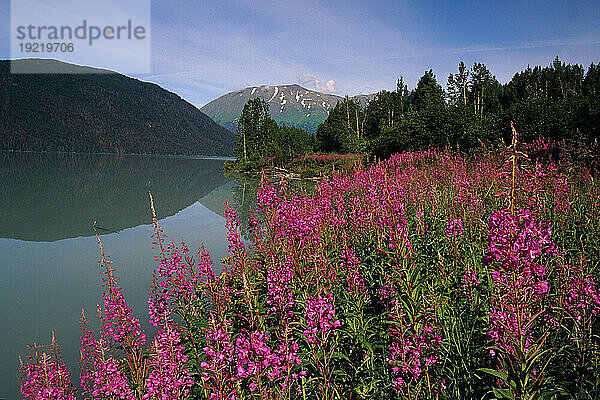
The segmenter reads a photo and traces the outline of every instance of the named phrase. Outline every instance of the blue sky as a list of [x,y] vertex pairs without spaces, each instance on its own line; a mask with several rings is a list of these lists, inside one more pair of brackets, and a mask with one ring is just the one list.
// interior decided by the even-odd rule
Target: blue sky
[[[135,77],[157,83],[199,106],[229,91],[245,87],[266,84],[302,83],[307,87],[331,91],[341,95],[376,92],[382,89],[393,89],[397,78],[402,75],[412,88],[425,70],[432,68],[440,83],[444,84],[449,73],[454,72],[461,59],[469,66],[475,61],[485,63],[501,82],[508,82],[514,73],[529,65],[549,65],[557,54],[565,62],[581,64],[585,67],[600,62],[600,2],[596,1],[361,1],[215,0],[211,1],[177,0],[152,0],[152,73]],[[9,58],[10,10],[8,0],[0,0],[0,58]]]

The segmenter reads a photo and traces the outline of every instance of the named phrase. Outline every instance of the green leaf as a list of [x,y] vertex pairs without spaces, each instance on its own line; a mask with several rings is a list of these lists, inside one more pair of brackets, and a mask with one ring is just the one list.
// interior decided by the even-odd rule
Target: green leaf
[[480,371],[494,376],[506,382],[508,381],[508,374],[503,372],[488,368],[478,368],[478,371]]
[[350,359],[344,354],[338,352],[334,352],[332,356],[333,359],[340,359],[340,358],[345,360],[349,362],[350,362]]
[[510,390],[508,389],[501,389],[493,388],[494,395],[498,398],[514,399],[512,398],[514,398]]

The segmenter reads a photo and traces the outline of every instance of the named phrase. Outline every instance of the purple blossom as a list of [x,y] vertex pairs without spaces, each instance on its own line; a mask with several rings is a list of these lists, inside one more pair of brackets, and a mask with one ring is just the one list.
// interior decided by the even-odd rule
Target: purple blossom
[[60,347],[55,341],[53,332],[49,354],[41,351],[44,346],[40,346],[35,343],[29,347],[33,349],[34,354],[26,356],[30,362],[25,366],[19,357],[21,365],[22,383],[20,387],[21,394],[27,399],[36,400],[75,400],[75,390],[70,381],[70,373],[67,371],[66,366],[62,359]]
[[103,287],[107,288],[103,293],[103,298],[104,312],[98,314],[101,320],[102,336],[103,339],[109,339],[122,346],[127,347],[126,351],[139,351],[146,342],[146,335],[142,330],[138,319],[133,316],[133,312],[126,302],[122,293],[122,289],[118,283],[118,279],[113,273],[112,262],[108,260],[104,253],[102,244],[98,236],[97,238],[101,254],[101,259],[99,262],[103,268],[102,276]]
[[189,371],[184,366],[188,359],[183,353],[185,347],[181,345],[180,334],[178,328],[167,323],[158,333],[151,348],[153,352],[150,356],[149,365],[152,369],[145,383],[146,393],[142,398],[146,399],[177,400],[186,397],[190,388],[193,384]]
[[363,296],[367,295],[364,279],[359,269],[360,263],[354,251],[351,247],[348,247],[340,253],[341,267],[346,271],[347,281],[347,291],[356,295]]
[[240,224],[236,212],[229,204],[227,200],[225,206],[226,228],[227,230],[228,250],[234,261],[234,268],[241,267],[245,259],[246,259],[247,251],[241,238],[240,231]]
[[439,362],[437,352],[441,343],[441,337],[437,332],[439,328],[432,327],[430,324],[426,323],[421,328],[417,328],[412,335],[408,328],[405,332],[393,331],[394,341],[390,348],[390,354],[388,358],[388,364],[391,365],[393,373],[396,376],[392,386],[394,390],[404,393],[405,388],[404,385],[411,382],[418,383],[423,376],[423,372],[433,365]]
[[207,345],[202,349],[207,357],[206,361],[201,363],[202,371],[202,378],[204,385],[210,392],[210,399],[216,400],[235,399],[236,397],[235,383],[236,379],[236,372],[234,367],[235,353],[230,337],[229,332],[231,324],[230,320],[217,321],[213,315],[209,322],[209,327],[206,332]]
[[380,297],[379,302],[381,304],[385,307],[387,311],[391,311],[396,309],[397,305],[396,299],[397,295],[392,282],[386,276],[386,284],[378,289],[378,293]]
[[581,322],[585,315],[597,317],[600,313],[600,289],[591,274],[586,274],[584,270],[584,263],[578,266],[565,264],[560,267],[559,275],[562,283],[561,288],[563,293],[565,293],[565,309],[567,310],[569,318],[577,322]]
[[304,335],[309,343],[319,346],[324,346],[330,334],[337,328],[341,326],[340,320],[335,320],[335,311],[332,304],[333,300],[331,293],[327,293],[324,297],[319,295],[316,297],[308,296],[305,316],[307,325],[307,329],[304,331]]
[[514,216],[504,210],[494,213],[490,218],[490,226],[489,249],[484,260],[488,265],[500,267],[491,273],[494,284],[494,291],[492,295],[492,305],[489,317],[490,330],[487,335],[500,347],[513,357],[517,355],[517,345],[520,352],[526,352],[535,340],[533,323],[538,313],[544,310],[543,302],[549,289],[548,283],[545,279],[546,268],[540,264],[542,255],[551,255],[556,253],[555,246],[551,238],[550,228],[536,221],[534,216],[529,210],[520,210]]
[[134,400],[135,396],[128,383],[127,378],[118,367],[118,363],[114,358],[109,355],[109,350],[105,342],[102,338],[96,339],[94,333],[88,329],[85,317],[82,311],[81,340],[80,381],[84,394],[93,398],[110,398],[126,400]]
[[450,240],[452,240],[452,238],[464,236],[463,231],[463,226],[462,219],[460,218],[457,218],[449,220],[446,223],[446,237]]
[[[529,210],[519,210],[514,216],[505,211],[499,211],[492,214],[489,221],[489,249],[483,262],[488,265],[498,262],[504,271],[514,271],[533,272],[542,277],[545,273],[542,266],[536,264],[543,254],[556,254],[556,248],[551,238],[552,232],[548,226],[536,222],[535,217]],[[525,270],[526,266],[531,270]]]
[[295,303],[294,301],[292,289],[290,285],[294,275],[294,270],[292,262],[289,258],[288,260],[280,265],[274,265],[270,266],[267,272],[267,277],[268,297],[266,303],[270,307],[267,311],[268,314],[278,314],[283,320],[287,322],[293,317],[293,313],[292,309]]
[[260,185],[258,191],[258,201],[259,209],[262,211],[275,208],[280,202],[282,200],[278,197],[277,190],[271,185],[267,184],[266,180],[263,178]]
[[[248,336],[242,335],[236,339],[237,376],[241,378],[251,378],[251,383],[258,383],[262,374],[267,372],[271,380],[277,377],[273,373],[273,368],[277,361],[278,357],[276,353],[272,352],[268,344],[269,338],[266,333],[259,331],[254,331]],[[253,391],[252,386],[249,390]]]

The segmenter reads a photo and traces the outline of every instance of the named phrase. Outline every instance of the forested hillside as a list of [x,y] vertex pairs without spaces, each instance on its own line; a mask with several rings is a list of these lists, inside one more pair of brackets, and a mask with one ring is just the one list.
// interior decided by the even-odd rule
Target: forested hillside
[[400,151],[425,149],[431,147],[452,148],[467,152],[497,146],[510,139],[510,121],[514,121],[523,140],[528,141],[543,137],[565,142],[587,156],[596,149],[600,126],[600,65],[592,63],[586,71],[583,66],[565,64],[557,58],[547,67],[530,67],[514,75],[510,82],[502,85],[484,64],[476,63],[470,68],[461,62],[456,73],[447,78],[447,91],[443,90],[432,70],[426,71],[413,90],[409,90],[403,79],[398,79],[396,91],[381,91],[366,107],[351,99],[340,102],[331,111],[326,121],[319,126],[317,133],[318,149],[328,152],[369,152],[385,157]]
[[[0,150],[14,150],[159,154],[210,155],[231,155],[233,148],[233,134],[217,124],[190,103],[152,83],[143,82],[117,73],[95,73],[100,71],[90,69],[89,73],[81,73],[82,68],[75,74],[10,74],[10,61],[0,61]],[[51,60],[21,60],[12,62],[45,64],[45,68],[64,64]]]

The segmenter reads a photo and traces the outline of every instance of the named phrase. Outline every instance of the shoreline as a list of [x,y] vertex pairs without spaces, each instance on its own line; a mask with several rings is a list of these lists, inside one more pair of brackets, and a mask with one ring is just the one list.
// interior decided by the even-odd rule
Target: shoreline
[[204,160],[236,161],[235,157],[216,155],[217,156],[207,155],[191,155],[169,154],[157,154],[135,153],[125,153],[103,152],[81,152],[49,151],[21,150],[0,150],[0,153],[21,153],[44,154],[61,154],[84,155],[105,155],[128,156],[140,156],[153,157],[176,158],[199,159]]

